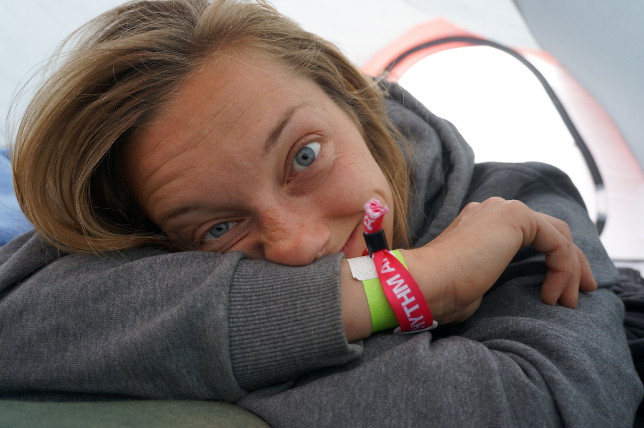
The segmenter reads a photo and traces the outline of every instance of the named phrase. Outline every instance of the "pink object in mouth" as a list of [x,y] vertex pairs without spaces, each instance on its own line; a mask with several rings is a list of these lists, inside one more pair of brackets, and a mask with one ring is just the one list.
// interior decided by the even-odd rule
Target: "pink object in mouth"
[[382,228],[382,222],[384,215],[389,211],[385,204],[381,203],[379,200],[374,198],[368,201],[364,206],[365,210],[364,221],[364,232],[370,234],[380,231]]

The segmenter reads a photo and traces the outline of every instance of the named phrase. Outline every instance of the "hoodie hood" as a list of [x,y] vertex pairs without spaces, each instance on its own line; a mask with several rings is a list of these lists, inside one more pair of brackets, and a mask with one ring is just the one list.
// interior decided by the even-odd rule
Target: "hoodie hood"
[[408,160],[412,182],[410,199],[409,222],[411,241],[414,247],[422,246],[436,237],[449,225],[462,209],[474,171],[474,153],[461,135],[451,123],[433,114],[408,92],[396,83],[382,81],[381,85],[387,93],[386,106],[389,117],[409,143],[409,149],[404,151]]

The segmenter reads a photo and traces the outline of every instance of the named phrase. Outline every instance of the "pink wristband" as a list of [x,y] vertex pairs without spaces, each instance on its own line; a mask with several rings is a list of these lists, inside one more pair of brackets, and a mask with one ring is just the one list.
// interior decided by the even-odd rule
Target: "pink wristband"
[[387,250],[382,250],[373,254],[373,260],[385,295],[390,304],[399,323],[399,327],[394,332],[408,333],[413,332],[418,332],[435,328],[438,324],[434,321],[428,305],[418,285],[412,276],[402,263]]

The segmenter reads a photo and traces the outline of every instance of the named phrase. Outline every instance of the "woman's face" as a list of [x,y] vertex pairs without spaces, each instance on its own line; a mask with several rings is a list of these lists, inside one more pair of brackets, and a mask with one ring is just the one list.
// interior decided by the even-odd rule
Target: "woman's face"
[[390,186],[368,149],[354,121],[313,82],[288,72],[285,67],[256,55],[241,53],[230,56],[218,55],[183,84],[149,125],[137,133],[125,149],[124,164],[130,186],[143,210],[175,242],[184,248],[217,252],[242,251],[250,257],[295,266],[308,264],[326,255],[342,252],[348,257],[360,256],[365,246],[362,236],[363,204],[374,197],[386,203],[391,211],[385,218],[385,232],[392,243],[393,204]]

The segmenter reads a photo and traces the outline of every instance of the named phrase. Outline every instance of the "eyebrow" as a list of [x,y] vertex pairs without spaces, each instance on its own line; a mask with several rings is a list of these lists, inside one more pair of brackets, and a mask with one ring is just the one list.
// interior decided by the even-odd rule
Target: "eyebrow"
[[160,225],[166,223],[191,211],[201,208],[199,205],[191,204],[183,205],[172,209],[166,212],[160,217],[159,221]]
[[273,128],[266,141],[264,149],[264,155],[269,154],[271,150],[275,147],[280,136],[294,115],[296,111],[308,105],[307,103],[299,103],[301,104],[294,105],[287,109]]

